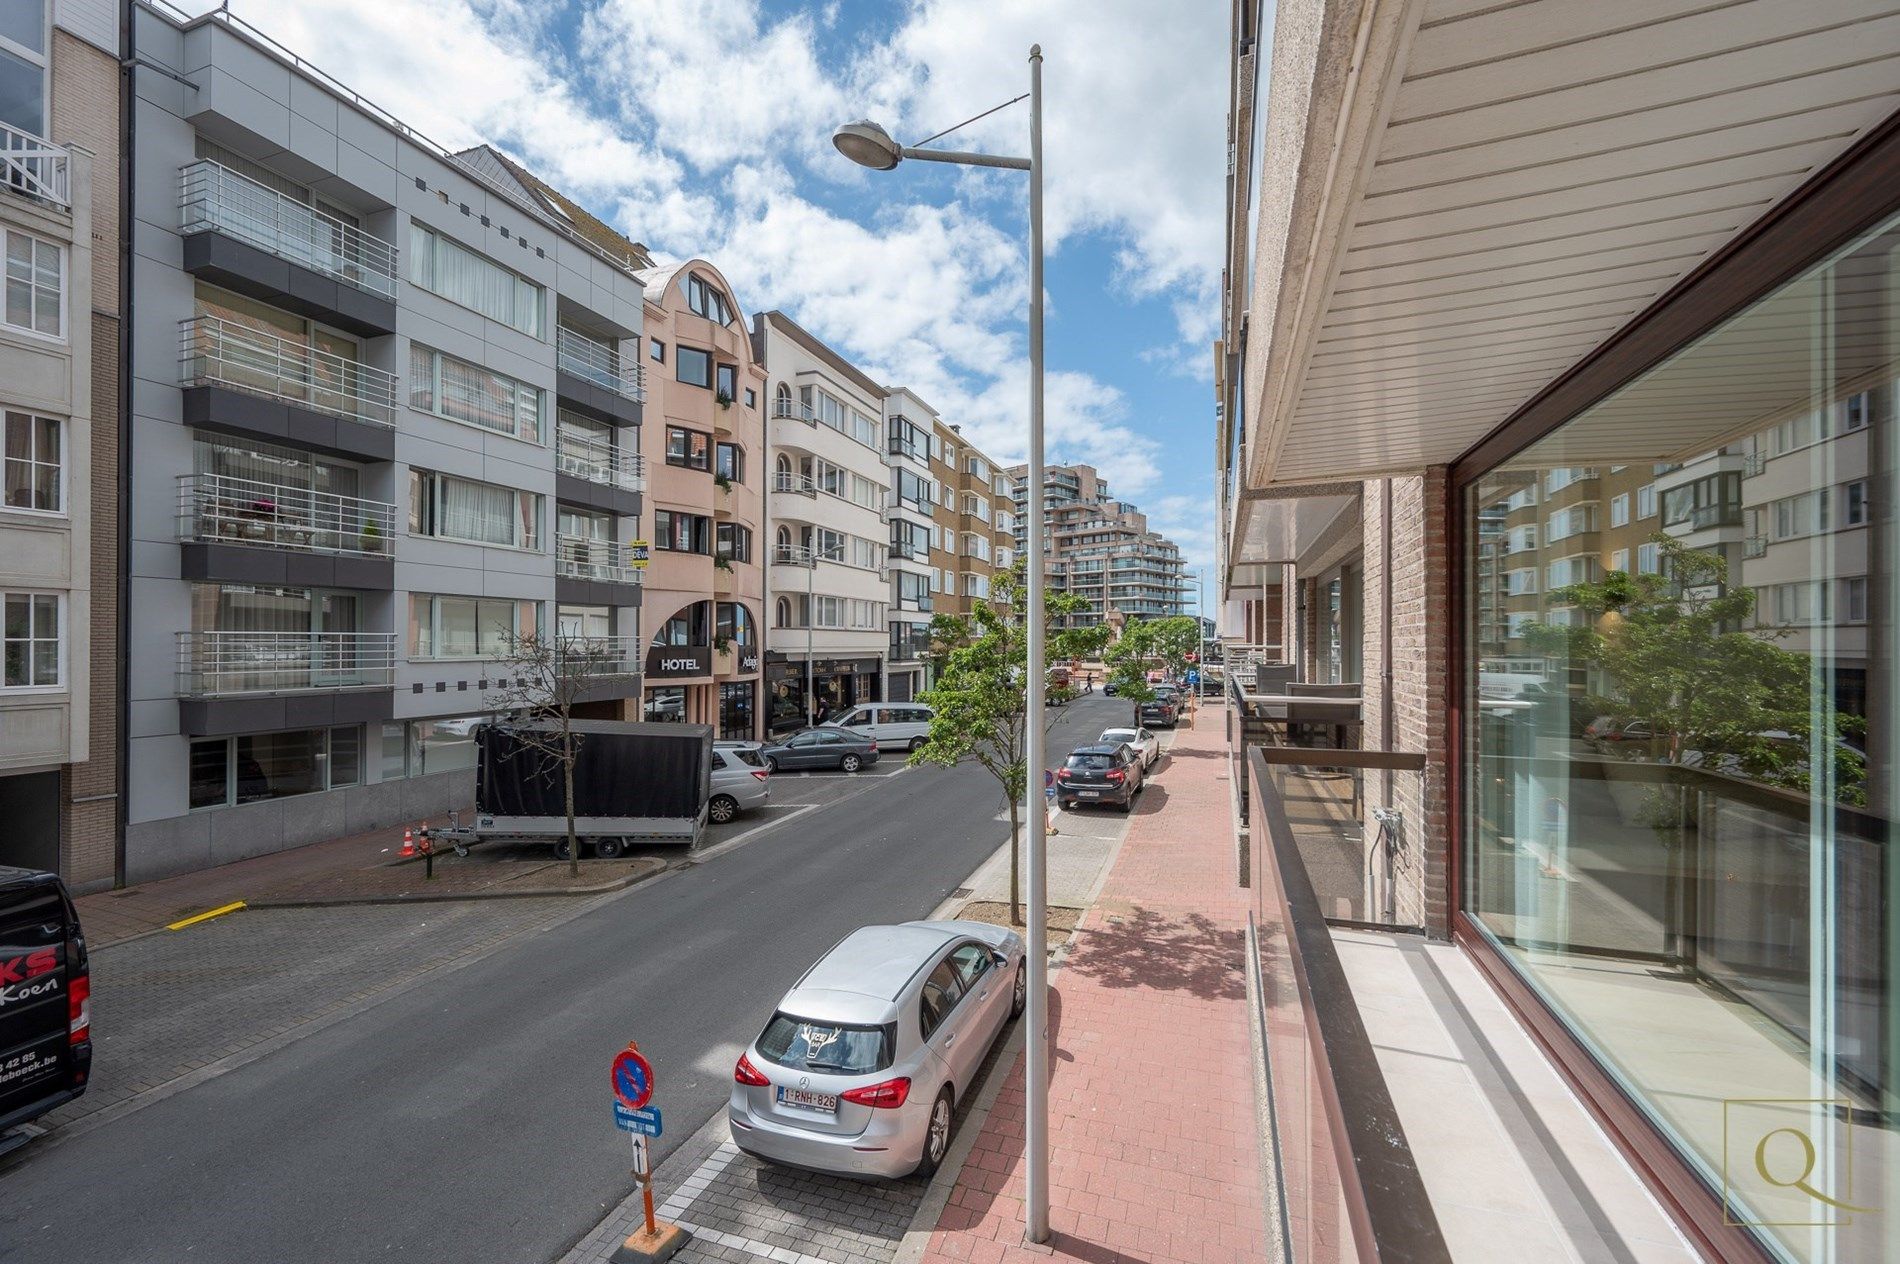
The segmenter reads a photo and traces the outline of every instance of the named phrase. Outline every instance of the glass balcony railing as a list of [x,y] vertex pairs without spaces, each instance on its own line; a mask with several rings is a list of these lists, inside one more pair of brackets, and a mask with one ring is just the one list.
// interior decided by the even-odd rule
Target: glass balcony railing
[[814,567],[819,557],[811,547],[783,544],[774,546],[772,558],[776,564],[805,567]]
[[187,235],[203,231],[218,231],[281,258],[392,301],[396,296],[397,246],[310,205],[273,190],[211,160],[200,160],[181,169],[181,232]]
[[563,636],[556,642],[556,652],[564,664],[587,674],[603,676],[640,675],[645,654],[638,637],[586,636]]
[[646,486],[643,456],[619,448],[610,442],[587,434],[556,428],[556,462],[558,471],[588,482],[630,491],[643,491]]
[[816,484],[810,476],[788,471],[777,471],[774,476],[773,490],[783,493],[812,497],[816,496]]
[[585,537],[563,534],[556,537],[556,558],[557,574],[562,577],[624,584],[641,584],[642,571],[634,567],[631,549],[627,545]]
[[392,687],[395,656],[395,634],[378,632],[185,631],[177,633],[179,696],[207,698],[250,694]]
[[398,380],[393,373],[218,317],[202,316],[180,321],[180,384],[185,387],[219,385],[369,424],[394,427]]
[[558,326],[556,344],[557,368],[637,403],[645,401],[644,366],[624,360],[617,348],[566,326]]
[[397,507],[389,503],[234,477],[206,473],[179,476],[178,523],[180,541],[212,541],[251,544],[302,551],[382,558],[391,557]]
[[65,148],[30,133],[0,123],[0,185],[15,192],[63,207],[70,207],[70,155]]
[[801,402],[789,399],[778,399],[774,403],[772,416],[776,419],[793,420],[815,425],[818,420],[816,412],[812,407]]

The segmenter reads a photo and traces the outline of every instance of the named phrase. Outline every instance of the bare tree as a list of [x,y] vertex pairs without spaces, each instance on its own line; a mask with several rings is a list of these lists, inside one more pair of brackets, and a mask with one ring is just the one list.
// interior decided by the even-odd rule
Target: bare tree
[[487,697],[493,711],[513,713],[525,720],[540,721],[544,727],[524,727],[515,731],[516,753],[533,755],[538,763],[531,775],[550,780],[558,776],[562,785],[571,876],[579,877],[580,846],[575,827],[574,772],[582,743],[574,728],[574,706],[587,700],[602,679],[633,672],[625,642],[616,638],[583,636],[559,631],[552,634],[508,634],[504,656],[496,663],[500,681]]

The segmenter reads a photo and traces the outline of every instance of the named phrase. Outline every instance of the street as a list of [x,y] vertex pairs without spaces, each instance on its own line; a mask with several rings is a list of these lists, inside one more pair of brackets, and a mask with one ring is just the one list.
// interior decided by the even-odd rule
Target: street
[[[143,978],[137,1021],[175,1026],[180,1013],[230,1030],[193,1032],[209,1056],[185,1059],[175,1046],[133,1075],[150,1090],[1,1161],[0,1258],[80,1262],[262,1259],[550,1260],[558,1257],[630,1191],[625,1138],[611,1126],[606,1064],[632,1037],[654,1064],[667,1131],[655,1148],[660,1162],[724,1104],[734,1058],[796,975],[855,926],[927,915],[1007,836],[997,784],[971,764],[848,778],[782,775],[773,782],[776,819],[757,831],[743,819],[725,832],[739,844],[643,885],[590,902],[544,900],[415,907],[250,910],[182,932],[99,951],[95,962],[101,1082],[114,1076],[112,977],[136,972],[140,953],[184,953],[243,969],[167,967]],[[1050,733],[1051,759],[1127,718],[1127,704],[1095,695],[1065,707]],[[396,994],[362,996],[378,972],[413,973],[433,925],[467,943]],[[353,976],[339,995],[299,1001],[339,972]],[[177,1068],[204,1061],[181,1091],[166,1092]],[[244,989],[245,1004],[219,1004],[226,988]],[[221,1073],[216,1059],[256,1046]],[[505,922],[484,940],[482,921]]]

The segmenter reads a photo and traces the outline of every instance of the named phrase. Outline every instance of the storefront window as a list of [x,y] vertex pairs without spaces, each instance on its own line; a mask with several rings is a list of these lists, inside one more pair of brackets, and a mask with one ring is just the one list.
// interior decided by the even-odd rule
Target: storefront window
[[420,776],[474,768],[477,761],[473,731],[487,716],[472,716],[448,719],[411,722],[410,727],[409,775]]
[[644,719],[649,722],[664,723],[683,723],[686,719],[686,691],[684,686],[666,686],[647,689],[644,710]]
[[190,744],[188,805],[193,809],[225,806],[293,796],[356,785],[361,781],[361,729],[352,726],[201,740]]
[[720,706],[719,734],[722,739],[749,740],[755,736],[754,711],[755,683],[748,681],[724,683],[719,686]]
[[[1806,1261],[1886,1258],[1900,1146],[1896,1115],[1892,927],[1895,694],[1894,518],[1889,508],[1842,489],[1892,487],[1900,301],[1900,221],[1891,221],[1706,335],[1477,481],[1466,493],[1468,693],[1463,908],[1706,1182],[1732,1222],[1748,1224],[1777,1257]],[[1662,515],[1595,514],[1596,502],[1653,504],[1662,486]],[[1597,475],[1579,482],[1550,475],[1581,468]]]

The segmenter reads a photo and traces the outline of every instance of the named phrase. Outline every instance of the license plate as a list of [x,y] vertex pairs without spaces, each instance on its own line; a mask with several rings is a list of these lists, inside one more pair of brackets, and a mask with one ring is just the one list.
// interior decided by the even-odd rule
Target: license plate
[[780,1105],[786,1105],[830,1113],[836,1113],[839,1099],[837,1095],[780,1086],[777,1090],[777,1100]]
[[1092,790],[1079,791],[1078,797],[1085,798],[1095,798],[1100,797],[1100,792]]

